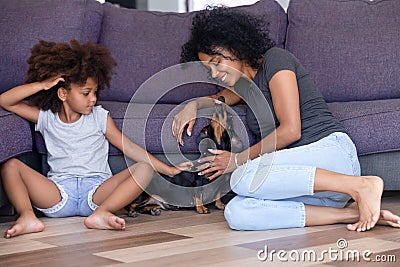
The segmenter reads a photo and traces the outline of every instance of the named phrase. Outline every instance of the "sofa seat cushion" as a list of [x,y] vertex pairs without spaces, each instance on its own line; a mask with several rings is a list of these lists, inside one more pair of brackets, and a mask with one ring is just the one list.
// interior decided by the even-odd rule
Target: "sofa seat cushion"
[[288,9],[288,17],[289,21],[286,42],[286,48],[296,56],[309,72],[321,92],[328,102],[369,100],[381,99],[400,98],[400,77],[399,73],[400,57],[398,42],[400,38],[400,0],[355,0],[351,1],[335,0],[291,0]]
[[383,152],[396,151],[400,150],[400,99],[393,99],[389,100],[364,101],[340,102],[327,103],[332,112],[342,123],[355,143],[359,155],[363,155]]
[[[199,153],[198,146],[196,142],[196,138],[199,134],[201,129],[208,124],[211,116],[212,110],[208,110],[198,113],[198,117],[191,138],[184,133],[183,138],[184,142],[184,146],[180,146],[172,135],[171,126],[174,114],[178,111],[177,105],[169,104],[158,104],[154,105],[146,104],[132,104],[110,101],[100,101],[99,104],[109,111],[119,129],[134,142],[152,153]],[[245,106],[236,106],[231,112],[234,116],[234,128],[246,147],[249,143],[254,144],[256,140],[255,136],[251,134],[248,128],[243,122],[246,116]],[[36,143],[38,151],[44,155],[46,152],[46,148],[40,133],[36,132]],[[122,153],[114,147],[110,146],[109,155],[121,155]]]
[[29,122],[16,115],[6,111],[0,107],[0,163],[1,163],[10,158],[15,157],[27,152],[31,152],[33,148],[32,134],[31,129]]
[[[196,12],[185,13],[159,12],[120,8],[105,2],[104,7],[104,15],[99,43],[107,46],[118,63],[115,69],[116,73],[111,82],[111,90],[102,92],[100,100],[112,101],[129,102],[134,94],[145,81],[157,73],[180,62],[181,46],[189,39],[192,20]],[[272,0],[262,0],[253,5],[238,7],[251,13],[264,15],[270,22],[270,31],[271,37],[279,46],[283,46],[286,31],[287,19],[284,11],[279,4]],[[214,87],[194,86],[190,85],[172,90],[159,99],[159,103],[178,104],[190,98],[214,94],[218,90]],[[146,102],[150,104],[154,102]]]
[[89,40],[97,43],[100,31],[102,16],[102,9],[101,4],[94,0],[63,0],[41,1],[20,0],[16,1],[0,1],[0,45],[1,49],[0,72],[0,93],[24,82],[25,75],[28,68],[27,60],[30,55],[30,48],[41,39],[54,42],[68,42],[72,39],[76,39],[82,42]]

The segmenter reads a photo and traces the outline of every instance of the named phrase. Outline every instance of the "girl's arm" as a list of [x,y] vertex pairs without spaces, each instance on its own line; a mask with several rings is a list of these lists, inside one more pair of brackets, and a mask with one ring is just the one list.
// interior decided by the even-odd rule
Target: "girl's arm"
[[134,143],[121,132],[116,126],[113,120],[110,115],[108,115],[107,122],[106,134],[105,135],[109,142],[121,151],[127,156],[131,159],[137,162],[145,162],[149,164],[158,172],[167,175],[171,177],[181,172],[181,170],[173,166],[170,166],[159,160],[140,146]]
[[52,77],[52,78],[45,80],[41,82],[36,82],[15,87],[7,91],[0,95],[0,106],[4,109],[14,113],[32,122],[37,123],[38,118],[39,114],[39,107],[29,105],[26,103],[22,101],[32,95],[42,90],[47,90],[51,88],[55,85],[60,81],[64,81],[64,79],[60,77]]

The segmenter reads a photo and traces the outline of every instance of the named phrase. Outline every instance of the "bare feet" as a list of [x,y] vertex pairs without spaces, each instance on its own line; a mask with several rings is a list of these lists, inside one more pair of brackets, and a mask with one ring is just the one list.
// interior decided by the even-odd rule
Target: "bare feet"
[[45,227],[45,226],[33,213],[31,214],[21,215],[10,229],[5,232],[4,236],[5,238],[9,238],[24,234],[39,232],[43,231]]
[[377,224],[382,225],[386,225],[391,226],[395,228],[400,228],[400,217],[387,210],[381,210],[381,214]]
[[355,189],[354,193],[350,195],[357,202],[359,211],[359,221],[347,227],[350,230],[364,231],[372,229],[378,221],[381,215],[380,212],[380,208],[381,198],[383,190],[383,182],[381,178],[376,176],[370,176],[366,177],[362,177],[362,179],[359,187]]
[[[394,214],[388,210],[381,210],[379,219],[377,223],[378,224],[380,225],[391,226],[395,228],[400,228],[400,217]],[[347,225],[347,229],[351,231],[358,231],[358,223],[353,223],[355,224],[349,224]],[[348,208],[354,209],[354,210],[358,212],[358,208],[357,203],[352,203]]]
[[100,209],[102,208],[97,208],[91,215],[84,220],[84,223],[87,228],[96,229],[105,229],[124,230],[126,227],[125,220],[116,216],[110,212],[105,210]]

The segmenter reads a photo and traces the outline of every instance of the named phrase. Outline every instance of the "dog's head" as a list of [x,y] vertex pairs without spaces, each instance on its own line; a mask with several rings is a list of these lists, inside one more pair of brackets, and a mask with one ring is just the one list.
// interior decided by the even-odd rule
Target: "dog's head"
[[233,129],[233,122],[232,115],[227,111],[224,97],[221,95],[215,103],[214,111],[210,122],[207,126],[203,128],[197,138],[197,142],[199,145],[199,150],[202,156],[212,155],[208,151],[208,149],[216,149],[230,151],[234,152],[238,152],[242,150],[242,143],[239,138],[235,133]]

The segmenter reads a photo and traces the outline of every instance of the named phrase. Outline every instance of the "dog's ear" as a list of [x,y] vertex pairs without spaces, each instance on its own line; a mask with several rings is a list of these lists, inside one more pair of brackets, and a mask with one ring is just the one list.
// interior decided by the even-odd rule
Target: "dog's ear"
[[232,137],[231,135],[231,151],[234,153],[238,153],[242,151],[243,149],[243,143],[239,137],[235,133]]
[[208,130],[208,126],[207,126],[203,128],[200,132],[196,139],[197,144],[200,144],[201,140],[205,138],[209,137]]

